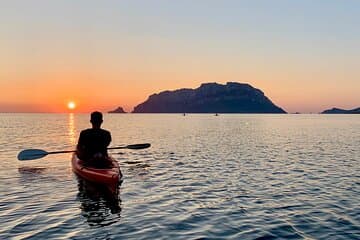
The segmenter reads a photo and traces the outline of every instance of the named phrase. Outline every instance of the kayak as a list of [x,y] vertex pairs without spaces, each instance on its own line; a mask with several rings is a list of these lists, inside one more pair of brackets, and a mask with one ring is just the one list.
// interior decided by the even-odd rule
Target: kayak
[[77,156],[75,152],[72,157],[72,171],[82,178],[88,181],[98,184],[104,185],[114,192],[118,187],[122,176],[120,168],[118,163],[115,159],[110,156],[109,157],[113,165],[113,168],[105,168],[101,169],[87,166],[84,165],[85,161],[80,160]]

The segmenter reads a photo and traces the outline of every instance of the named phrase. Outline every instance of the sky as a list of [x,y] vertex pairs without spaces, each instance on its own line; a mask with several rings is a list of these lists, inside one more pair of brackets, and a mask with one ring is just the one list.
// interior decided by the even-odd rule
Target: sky
[[300,1],[284,0],[233,0],[190,0],[173,1],[147,0],[98,1],[88,0],[31,0],[23,1],[13,0],[0,2],[0,112],[66,112],[69,100],[77,103],[77,112],[89,112],[94,110],[109,111],[121,105],[128,111],[154,93],[182,88],[197,88],[202,83],[210,82],[225,83],[231,81],[246,83],[260,89],[277,105],[289,112],[319,112],[328,108],[337,107],[350,109],[360,106],[360,0],[304,0]]

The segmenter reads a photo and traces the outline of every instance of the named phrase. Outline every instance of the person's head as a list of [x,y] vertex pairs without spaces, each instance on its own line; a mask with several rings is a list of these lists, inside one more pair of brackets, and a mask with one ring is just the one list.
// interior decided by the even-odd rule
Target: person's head
[[101,112],[96,111],[91,113],[91,117],[90,121],[92,124],[93,128],[100,128],[101,125],[103,121],[103,117]]

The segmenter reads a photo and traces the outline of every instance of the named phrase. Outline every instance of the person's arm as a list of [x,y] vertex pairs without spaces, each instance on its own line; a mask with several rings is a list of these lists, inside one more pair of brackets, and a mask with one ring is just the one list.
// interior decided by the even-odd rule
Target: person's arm
[[81,132],[79,137],[77,146],[76,148],[76,152],[79,158],[81,159],[84,151],[84,147],[85,148],[83,144],[83,132]]
[[111,136],[110,132],[108,131],[107,130],[105,136],[104,134],[105,138],[104,140],[105,146],[104,153],[107,157],[108,155],[107,147],[110,145],[112,139]]
[[109,134],[107,146],[109,146],[112,140],[111,133],[109,131]]

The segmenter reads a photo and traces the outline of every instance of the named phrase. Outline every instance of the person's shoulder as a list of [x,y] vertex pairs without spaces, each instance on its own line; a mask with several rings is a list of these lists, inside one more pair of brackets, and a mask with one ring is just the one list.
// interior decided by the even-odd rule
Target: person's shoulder
[[104,134],[109,134],[110,135],[111,134],[110,131],[103,129],[101,129]]
[[81,134],[87,134],[93,131],[91,130],[93,129],[89,128],[84,130],[83,131],[82,129]]

